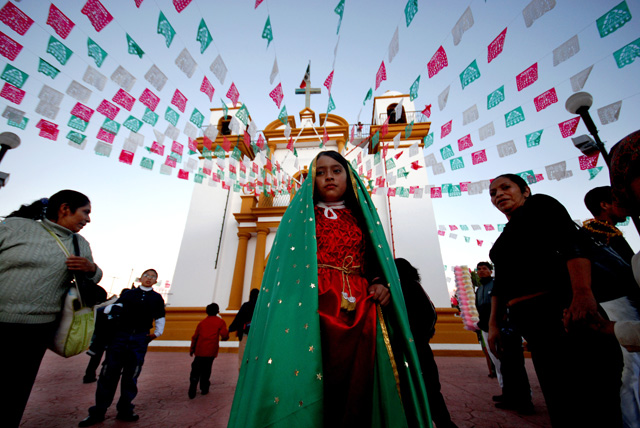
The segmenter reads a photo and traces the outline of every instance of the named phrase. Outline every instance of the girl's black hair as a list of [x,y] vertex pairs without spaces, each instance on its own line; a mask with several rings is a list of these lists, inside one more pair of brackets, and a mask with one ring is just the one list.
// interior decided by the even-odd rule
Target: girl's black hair
[[36,201],[29,205],[23,205],[17,210],[8,215],[6,218],[15,217],[26,218],[35,220],[39,220],[46,218],[55,222],[58,218],[59,207],[66,203],[74,214],[78,208],[88,205],[91,202],[87,196],[79,192],[71,190],[63,190],[54,194],[48,199],[44,198]]
[[515,174],[508,173],[497,176],[494,180],[494,181],[498,179],[499,178],[507,178],[518,186],[522,193],[524,193],[529,186],[528,185],[524,179],[520,176]]

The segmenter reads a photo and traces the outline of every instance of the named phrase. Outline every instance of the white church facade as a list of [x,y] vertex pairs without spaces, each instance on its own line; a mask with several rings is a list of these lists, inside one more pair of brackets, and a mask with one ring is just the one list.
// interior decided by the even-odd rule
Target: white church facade
[[[241,152],[249,169],[253,163],[265,166],[267,151],[275,174],[276,165],[289,176],[299,181],[306,177],[306,169],[320,150],[335,150],[341,152],[376,191],[371,195],[395,256],[405,258],[420,270],[423,286],[438,310],[439,318],[433,349],[446,353],[481,353],[474,334],[462,329],[462,323],[450,303],[431,198],[424,191],[428,179],[422,156],[422,140],[428,134],[430,125],[405,94],[388,92],[382,96],[374,98],[371,125],[351,125],[342,117],[331,114],[318,114],[307,107],[296,116],[288,116],[285,123],[277,118],[263,129],[267,150],[258,156],[242,137],[244,131],[228,125],[237,108],[229,107],[227,117],[222,109],[212,109],[209,123],[217,129],[217,135],[210,140],[212,150],[224,144],[229,151],[235,148]],[[202,319],[205,305],[214,302],[219,305],[223,319],[230,323],[252,288],[259,288],[278,225],[290,199],[289,195],[269,195],[237,192],[213,181],[194,186],[190,207],[172,284],[167,315],[167,327],[162,339],[153,343],[157,349],[185,349],[197,322]],[[402,188],[405,194],[390,196],[387,187]],[[233,352],[237,341],[223,343],[227,350]],[[384,184],[375,178],[386,177]]]

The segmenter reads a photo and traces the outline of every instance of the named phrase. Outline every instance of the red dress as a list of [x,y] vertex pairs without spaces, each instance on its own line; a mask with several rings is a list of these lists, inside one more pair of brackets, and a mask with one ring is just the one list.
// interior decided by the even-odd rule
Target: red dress
[[[368,292],[368,280],[364,277],[365,267],[365,240],[356,219],[348,208],[336,209],[337,219],[329,219],[324,214],[324,209],[315,207],[318,271],[318,299],[323,356],[325,416],[325,426],[368,426],[371,414],[376,330],[376,311],[375,304]],[[344,290],[347,295],[355,298],[355,310],[349,311],[340,308]]]

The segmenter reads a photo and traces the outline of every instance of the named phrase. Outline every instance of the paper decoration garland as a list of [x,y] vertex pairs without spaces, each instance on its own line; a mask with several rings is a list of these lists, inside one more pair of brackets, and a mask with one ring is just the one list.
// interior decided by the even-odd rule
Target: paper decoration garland
[[7,2],[0,11],[0,21],[7,25],[19,34],[24,36],[31,26],[34,21],[11,2],[7,0]]
[[159,13],[157,28],[157,33],[161,35],[165,38],[165,43],[167,48],[170,47],[174,37],[176,33],[174,29],[168,20],[165,16],[161,10]]
[[63,13],[52,3],[49,9],[49,13],[46,24],[51,26],[58,35],[64,39],[67,37],[75,25],[67,16]]
[[99,32],[107,25],[113,20],[113,17],[101,3],[97,0],[88,0],[84,6],[81,11],[82,14],[86,15],[97,32]]

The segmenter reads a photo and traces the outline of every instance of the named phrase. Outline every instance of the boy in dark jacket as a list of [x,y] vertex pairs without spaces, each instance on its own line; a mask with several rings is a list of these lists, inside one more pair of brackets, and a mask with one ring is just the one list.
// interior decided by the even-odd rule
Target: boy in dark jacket
[[195,398],[198,384],[199,381],[202,395],[206,395],[209,392],[211,371],[213,362],[219,351],[219,339],[228,340],[229,334],[225,321],[218,317],[219,307],[215,302],[206,307],[207,318],[201,321],[198,325],[192,339],[190,351],[190,356],[195,356],[194,360],[191,365],[192,369],[190,375],[190,386],[188,392],[189,399]]

